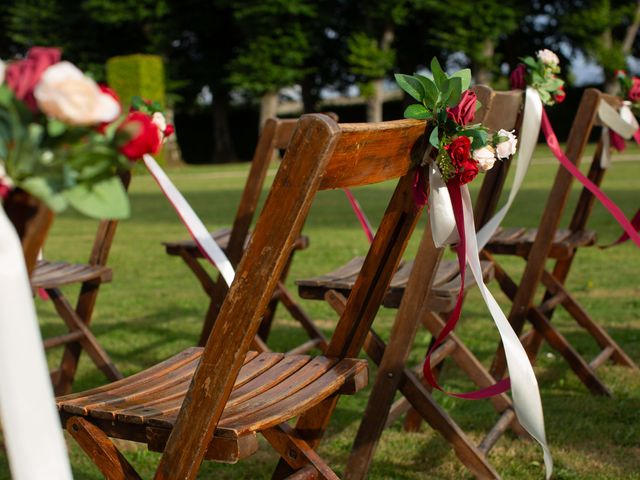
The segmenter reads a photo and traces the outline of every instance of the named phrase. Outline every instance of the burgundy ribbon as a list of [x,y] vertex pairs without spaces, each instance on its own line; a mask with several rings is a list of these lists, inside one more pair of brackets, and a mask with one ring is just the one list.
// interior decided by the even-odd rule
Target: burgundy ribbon
[[350,190],[345,187],[343,190],[364,232],[370,244],[373,242],[374,236],[373,231],[371,225],[366,216],[359,203]]
[[464,288],[466,272],[466,240],[464,224],[464,214],[460,189],[461,186],[457,180],[452,180],[446,184],[451,200],[457,228],[460,239],[456,247],[461,283],[455,307],[446,323],[428,352],[423,365],[423,374],[428,383],[433,387],[451,396],[466,399],[482,399],[503,393],[510,388],[510,381],[507,376],[498,382],[490,386],[466,393],[454,393],[446,391],[439,385],[432,371],[431,364],[431,356],[437,348],[455,328],[460,318],[464,294]]
[[413,185],[413,193],[414,201],[417,207],[423,207],[427,204],[428,200],[427,187],[427,183],[425,171],[425,167],[420,166],[416,170]]
[[[604,249],[612,247],[620,244],[626,242],[630,237],[625,230],[617,240],[609,244],[599,246],[600,249]],[[640,231],[640,210],[638,210],[634,216],[631,221],[631,225],[635,228],[636,232]]]
[[[618,206],[596,185],[583,174],[566,156],[560,147],[559,143],[548,118],[545,110],[543,108],[542,112],[541,127],[545,137],[547,144],[554,155],[567,170],[585,187],[596,197],[611,214],[614,218],[622,227],[625,232],[634,243],[640,247],[640,235]],[[640,139],[640,132],[635,132],[634,137]]]

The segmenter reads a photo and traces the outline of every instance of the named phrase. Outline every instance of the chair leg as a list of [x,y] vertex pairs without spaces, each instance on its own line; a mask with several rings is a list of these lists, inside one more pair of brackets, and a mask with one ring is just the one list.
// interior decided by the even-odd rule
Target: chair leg
[[[55,390],[57,395],[69,393],[75,376],[80,355],[84,349],[98,368],[102,371],[109,380],[114,381],[124,377],[117,368],[106,351],[102,348],[93,334],[88,328],[91,318],[92,305],[88,308],[85,302],[90,303],[95,301],[96,288],[94,289],[83,285],[78,305],[78,309],[74,310],[59,289],[48,289],[47,291],[58,313],[65,323],[70,331],[80,331],[84,334],[80,340],[67,344],[63,353],[58,380]],[[83,298],[83,294],[88,295]],[[85,316],[80,316],[81,312]]]
[[97,427],[81,417],[71,417],[66,423],[66,429],[99,469],[107,480],[141,480],[141,478],[130,463],[126,459],[118,450],[109,437],[101,430]]
[[[335,474],[324,460],[297,434],[296,430],[285,423],[261,432],[273,447],[287,463],[291,469],[297,471],[285,478],[316,478],[326,480],[338,480],[339,477]],[[278,478],[275,473],[274,471],[274,478]]]

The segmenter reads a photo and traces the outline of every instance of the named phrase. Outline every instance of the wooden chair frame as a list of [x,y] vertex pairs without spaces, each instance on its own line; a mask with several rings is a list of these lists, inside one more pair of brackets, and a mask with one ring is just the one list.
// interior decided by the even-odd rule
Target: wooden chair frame
[[[286,150],[298,119],[287,119],[269,118],[263,126],[237,212],[231,229],[221,229],[211,234],[221,246],[234,267],[238,265],[250,236],[250,227],[255,214],[271,160],[281,150]],[[282,304],[307,333],[310,340],[297,348],[291,353],[301,353],[316,347],[323,351],[327,348],[327,339],[321,330],[317,328],[284,285],[295,251],[307,248],[309,242],[307,237],[301,235],[297,240],[262,323],[254,347],[267,351],[266,342],[278,303]],[[199,341],[200,346],[204,345],[212,329],[228,288],[224,280],[220,275],[216,282],[200,262],[204,257],[192,240],[177,242],[165,242],[166,254],[180,256],[198,279],[204,291],[209,298],[209,305],[204,321]]]
[[[433,244],[431,228],[427,223],[415,260],[406,264],[396,275],[386,296],[384,305],[398,310],[387,345],[372,329],[368,335],[364,350],[378,366],[378,372],[346,467],[345,478],[350,480],[366,478],[379,440],[385,427],[397,420],[403,413],[408,412],[405,427],[409,430],[416,430],[423,419],[451,444],[462,463],[473,473],[482,478],[499,478],[498,474],[485,457],[504,431],[510,427],[519,435],[529,437],[517,421],[510,398],[505,394],[491,398],[493,406],[500,415],[500,420],[477,447],[473,442],[431,395],[431,389],[423,382],[421,369],[408,368],[407,361],[420,323],[435,336],[439,334],[452,307],[459,287],[459,276],[448,284],[449,288],[439,287],[440,296],[433,296],[435,287],[424,282],[431,272],[438,269],[443,251]],[[523,92],[494,92],[486,87],[475,87],[483,107],[481,121],[494,130],[520,128]],[[487,370],[455,334],[451,334],[432,356],[433,368],[439,367],[449,355],[479,388],[493,385],[494,380]],[[479,193],[474,212],[477,226],[481,226],[493,216],[507,175],[510,162],[502,162],[486,175]],[[326,291],[324,298],[340,315],[345,307],[348,290],[346,284],[344,289]],[[306,286],[301,288],[301,295],[307,298],[318,298],[309,295],[312,289]],[[399,277],[405,276],[409,270],[408,278],[401,287],[393,287],[394,283],[401,284]],[[393,402],[397,390],[403,394],[399,401]],[[448,309],[437,314],[433,309]]]
[[[118,224],[116,220],[104,220],[99,223],[89,259],[87,264],[73,264],[57,261],[37,260],[30,276],[32,289],[45,289],[56,311],[68,329],[67,333],[44,339],[43,343],[45,350],[61,346],[65,346],[59,368],[50,373],[56,395],[70,393],[75,376],[81,352],[85,351],[93,362],[110,381],[121,379],[122,375],[89,328],[101,284],[112,281],[112,271],[107,265],[108,257]],[[62,288],[74,284],[80,284],[80,289],[75,308],[62,292]],[[128,172],[121,175],[123,183],[127,189],[131,176]]]
[[[140,411],[165,425],[127,423],[121,411],[109,410],[113,415],[106,421],[88,407],[92,400],[103,397],[108,408],[139,403],[142,393],[131,391],[119,402],[112,393],[136,380],[127,379],[87,392],[57,399],[61,414],[69,432],[108,478],[138,478],[134,470],[109,439],[108,435],[148,443],[150,447],[163,452],[155,479],[194,479],[205,457],[237,460],[250,445],[259,430],[282,457],[273,478],[337,478],[315,451],[321,439],[341,393],[353,393],[366,383],[366,364],[361,360],[350,360],[360,351],[421,211],[413,202],[412,188],[414,167],[422,158],[427,145],[423,122],[405,121],[370,124],[338,125],[326,115],[305,115],[300,120],[274,182],[247,249],[204,349],[193,348],[176,357],[199,355],[185,396],[180,398],[177,412],[164,414],[156,407],[139,404]],[[232,426],[224,423],[223,413],[243,365],[251,356],[248,351],[287,263],[317,190],[363,185],[399,177],[399,181],[345,308],[323,358],[337,367],[344,365],[342,374],[324,383],[319,380],[308,385],[320,384],[314,396],[306,396],[303,384],[289,398],[239,416],[241,422],[251,422],[252,428],[233,445],[235,454],[230,456],[229,443]],[[168,377],[160,366],[148,369],[163,381]],[[135,377],[146,386],[151,374],[142,372]],[[295,427],[290,427],[285,421],[298,416]],[[422,280],[431,284],[432,272]]]
[[[520,334],[527,319],[534,328],[522,339],[531,360],[535,361],[543,339],[564,357],[570,367],[592,393],[610,396],[611,392],[597,374],[595,369],[611,358],[615,363],[638,370],[637,366],[625,352],[587,312],[567,289],[565,283],[579,247],[595,244],[595,233],[584,231],[596,198],[584,187],[572,216],[568,231],[561,231],[558,227],[568,199],[574,178],[563,166],[559,166],[557,174],[540,221],[538,229],[527,233],[527,242],[508,241],[511,230],[498,233],[486,247],[483,256],[494,261],[497,279],[503,291],[512,301],[509,319],[516,333]],[[617,108],[622,104],[619,98],[602,93],[595,89],[587,89],[584,93],[569,135],[566,148],[566,155],[575,165],[579,165],[592,130],[596,124],[599,103],[604,101]],[[563,306],[570,316],[594,338],[603,350],[590,362],[585,361],[550,321],[557,306]],[[501,253],[516,254],[527,261],[519,286],[497,262],[495,256]],[[599,185],[605,173],[599,161],[603,146],[599,141],[588,175],[593,182]],[[506,367],[503,350],[500,346],[490,372],[497,378],[503,377]],[[545,292],[541,302],[536,304],[535,298],[537,287],[541,284],[545,287]],[[556,260],[552,272],[545,270],[546,259]]]

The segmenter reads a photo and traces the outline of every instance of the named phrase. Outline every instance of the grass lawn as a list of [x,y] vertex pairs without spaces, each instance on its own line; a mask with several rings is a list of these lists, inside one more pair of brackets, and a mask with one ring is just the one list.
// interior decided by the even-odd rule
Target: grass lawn
[[[109,262],[114,270],[114,282],[101,288],[92,329],[124,374],[132,374],[195,344],[207,304],[198,282],[179,258],[166,256],[160,241],[185,238],[185,230],[149,176],[143,172],[134,176],[131,190],[132,218],[120,224]],[[607,364],[598,370],[615,395],[614,399],[591,396],[558,355],[545,347],[536,368],[544,407],[548,439],[553,453],[556,479],[640,479],[640,375]],[[593,248],[581,250],[568,281],[571,290],[636,362],[640,362],[640,251],[630,243],[605,251]],[[289,281],[293,290],[293,279],[326,272],[357,254],[363,254],[369,246],[341,191],[319,194],[304,230],[311,240],[310,249],[296,254]],[[404,434],[399,421],[383,434],[371,472],[371,479],[470,478],[445,441],[425,425],[420,433]],[[230,224],[243,187],[248,164],[207,167],[188,167],[168,172],[211,229]],[[345,462],[369,393],[367,389],[354,396],[342,398],[320,452],[340,474]],[[536,225],[557,168],[547,150],[540,150],[516,205],[506,219],[505,225]],[[82,262],[87,259],[96,224],[70,211],[57,218],[46,246],[46,257]],[[523,442],[508,434],[501,438],[490,454],[490,460],[505,479],[543,478],[542,453],[535,443]],[[470,293],[457,333],[486,365],[490,362],[498,336],[477,292]],[[631,159],[639,150],[630,149],[608,174],[603,187],[630,217],[640,206],[639,183],[640,161]],[[464,401],[436,394],[437,399],[472,437],[479,441],[497,418],[488,401]],[[199,478],[248,479],[269,478],[277,457],[266,447],[238,466],[204,463]],[[386,183],[354,191],[374,224],[378,222],[395,184]],[[288,349],[305,338],[293,321],[280,308],[270,343],[274,349]],[[595,343],[560,311],[553,319],[574,346],[590,360],[598,351]],[[145,479],[151,477],[160,456],[139,445],[121,442],[122,449]],[[68,436],[75,479],[99,479],[101,474]],[[619,228],[600,205],[596,205],[590,226],[599,232],[601,242],[610,242],[619,235]],[[76,391],[104,384],[105,380],[84,354],[74,387]],[[335,313],[321,302],[303,301],[303,306],[329,334],[335,324]],[[64,330],[50,303],[36,301],[44,336]],[[451,362],[446,363],[442,377],[445,387],[458,391],[472,388]],[[390,326],[395,311],[381,310],[375,325],[384,336]],[[423,357],[430,335],[421,331],[412,355],[415,362]],[[519,259],[505,259],[504,266],[517,277],[523,265]],[[496,283],[488,285],[507,312],[509,305]],[[5,454],[0,452],[0,478],[10,478]],[[422,228],[418,227],[407,254],[415,251]],[[60,351],[49,351],[50,366],[57,365]]]

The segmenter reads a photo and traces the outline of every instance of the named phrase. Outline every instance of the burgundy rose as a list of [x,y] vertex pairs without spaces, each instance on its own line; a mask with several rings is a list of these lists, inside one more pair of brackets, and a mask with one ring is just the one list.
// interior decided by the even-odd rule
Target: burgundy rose
[[461,172],[465,163],[466,162],[471,159],[471,142],[469,138],[465,136],[459,136],[453,140],[450,144],[444,146],[451,159],[453,165],[457,173]]
[[633,77],[632,81],[632,85],[629,91],[628,97],[632,102],[636,102],[640,101],[640,78],[636,77]]
[[462,185],[466,184],[472,181],[477,175],[479,170],[478,165],[476,161],[470,158],[463,164],[463,170],[458,174],[459,184]]
[[50,66],[60,61],[61,55],[61,51],[56,48],[34,47],[29,50],[25,59],[20,61],[13,62],[7,66],[5,80],[8,86],[13,92],[17,98],[25,102],[29,109],[34,113],[38,111],[36,100],[33,93],[44,71]]
[[118,129],[118,132],[128,134],[130,138],[128,142],[120,147],[120,152],[131,160],[135,160],[139,159],[145,154],[154,154],[159,151],[161,144],[161,138],[159,129],[152,121],[151,117],[139,111],[134,111],[129,113],[126,119]]
[[527,72],[526,68],[524,64],[518,64],[515,69],[511,72],[510,77],[510,85],[512,89],[522,89],[522,90],[526,88],[526,76]]
[[565,100],[566,96],[566,94],[564,90],[564,86],[560,86],[559,88],[554,95],[554,100],[555,98],[556,103],[561,103]]
[[621,152],[625,150],[626,146],[626,144],[624,138],[617,134],[617,133],[610,129],[609,132],[610,139],[610,143],[611,147],[615,149],[616,151]]
[[452,108],[447,108],[448,117],[458,125],[463,126],[470,122],[474,119],[476,108],[476,103],[477,99],[475,93],[469,90],[466,90],[462,95],[459,104]]

